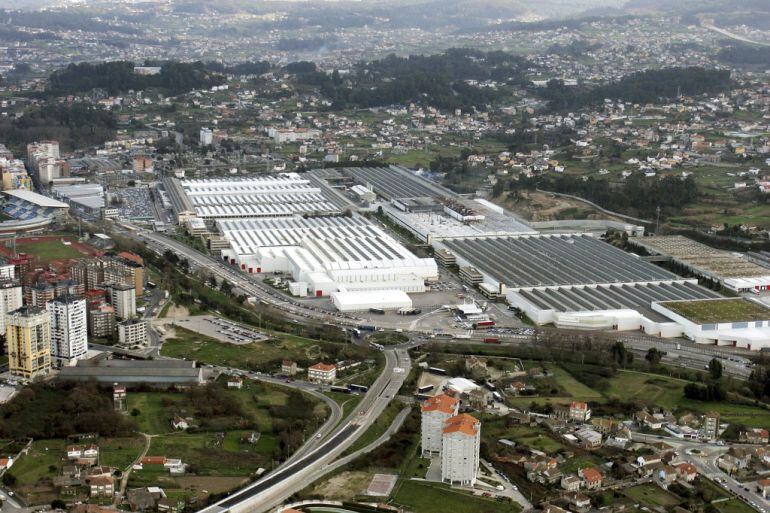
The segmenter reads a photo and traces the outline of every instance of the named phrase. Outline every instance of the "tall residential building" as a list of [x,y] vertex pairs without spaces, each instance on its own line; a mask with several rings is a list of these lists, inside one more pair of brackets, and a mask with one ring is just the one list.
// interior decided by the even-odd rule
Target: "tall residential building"
[[104,282],[113,282],[130,284],[134,286],[136,298],[140,296],[144,293],[144,271],[143,260],[139,256],[124,252],[116,256],[103,259],[104,277]]
[[467,414],[459,414],[447,420],[443,429],[441,456],[441,467],[442,481],[452,484],[471,486],[475,484],[479,465],[480,451],[480,434],[481,424],[479,420]]
[[101,260],[95,259],[84,259],[75,263],[71,268],[70,272],[73,280],[83,284],[86,290],[91,290],[95,288],[99,285],[104,282],[104,270]]
[[710,440],[714,440],[719,437],[720,427],[720,416],[718,412],[711,411],[707,413],[704,417],[702,427],[702,434],[704,439]]
[[56,358],[69,360],[81,358],[87,354],[88,346],[86,301],[69,296],[64,296],[49,302],[46,306],[50,316],[51,331],[51,355]]
[[146,345],[148,341],[147,321],[134,319],[129,319],[118,324],[118,335],[119,343],[125,346]]
[[44,141],[27,144],[27,150],[28,162],[30,166],[35,172],[41,185],[46,186],[50,182],[57,178],[68,175],[67,163],[60,159],[59,143],[56,141]]
[[121,283],[106,283],[105,287],[110,304],[114,307],[116,316],[119,319],[124,320],[136,317],[136,294],[135,289],[132,285]]
[[200,146],[208,146],[213,144],[213,132],[210,128],[200,128],[199,139]]
[[92,337],[103,338],[108,338],[114,335],[116,328],[116,316],[114,307],[108,304],[101,304],[97,306],[90,308],[88,312],[88,327],[89,333]]
[[12,375],[23,378],[30,379],[47,373],[51,367],[51,353],[50,316],[45,309],[27,306],[5,315],[6,335],[6,349],[8,354],[9,370]]
[[5,317],[7,313],[17,310],[23,306],[23,299],[22,288],[19,282],[14,280],[0,280],[0,333],[5,333]]
[[457,415],[459,406],[459,400],[445,394],[441,394],[430,398],[425,401],[421,408],[421,450],[423,455],[438,454],[441,452],[443,431],[446,421],[453,416]]
[[15,271],[15,266],[11,264],[0,265],[0,279],[7,279],[12,280],[16,278]]

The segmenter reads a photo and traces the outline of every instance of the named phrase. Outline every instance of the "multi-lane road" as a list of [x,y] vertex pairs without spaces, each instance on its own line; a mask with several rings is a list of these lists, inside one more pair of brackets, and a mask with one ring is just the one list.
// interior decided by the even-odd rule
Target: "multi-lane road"
[[291,458],[280,467],[263,478],[202,510],[206,513],[239,513],[243,512],[260,513],[270,509],[334,468],[330,465],[369,428],[399,391],[411,368],[411,361],[407,351],[403,349],[384,350],[385,366],[383,371],[352,413],[325,436],[321,436],[317,445],[302,449],[299,455]]

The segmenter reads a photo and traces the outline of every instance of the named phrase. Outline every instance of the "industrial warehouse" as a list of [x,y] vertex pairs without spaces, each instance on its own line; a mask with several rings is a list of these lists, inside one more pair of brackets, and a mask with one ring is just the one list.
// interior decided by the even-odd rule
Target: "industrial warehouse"
[[[429,258],[418,258],[380,229],[361,217],[329,217],[305,218],[300,217],[261,219],[219,220],[218,227],[232,248],[222,252],[223,256],[246,271],[254,273],[276,272],[289,273],[294,280],[290,285],[290,291],[295,295],[327,296],[336,293],[337,303],[346,305],[347,310],[356,309],[344,295],[356,291],[387,290],[414,293],[425,292],[425,282],[436,279],[438,273],[435,261]],[[404,303],[404,294],[394,294],[398,299],[394,308],[412,306]]]
[[179,222],[184,223],[193,218],[209,219],[271,217],[309,213],[318,214],[339,212],[338,208],[322,194],[321,189],[311,185],[308,180],[295,173],[230,179],[194,180],[181,181],[175,178],[166,179],[164,183],[168,196]]
[[770,270],[733,253],[712,248],[701,243],[686,238],[682,236],[657,236],[632,239],[629,240],[633,245],[643,248],[649,253],[669,258],[689,271],[695,274],[722,284],[726,288],[736,292],[758,292],[770,290]]
[[[633,330],[667,338],[688,337],[697,342],[757,349],[770,345],[770,329],[754,317],[770,318],[761,304],[748,321],[740,310],[716,323],[698,323],[665,306],[678,303],[696,305],[724,299],[719,294],[699,285],[696,278],[685,279],[586,233],[540,233],[505,209],[481,198],[465,198],[405,168],[391,166],[379,168],[347,168],[316,170],[301,176],[297,173],[215,180],[166,180],[166,192],[179,221],[198,233],[217,233],[216,242],[222,258],[247,273],[272,276],[295,297],[326,297],[338,311],[401,310],[413,307],[409,294],[425,292],[440,277],[436,262],[459,271],[459,278],[491,300],[503,300],[538,324],[552,324],[559,328]],[[767,270],[726,252],[720,252],[681,237],[632,237],[628,240],[663,258],[671,259],[702,276],[716,280],[738,291],[763,291]],[[359,214],[342,210],[378,211],[421,241],[433,247],[436,259],[417,257],[381,228]]]
[[747,308],[734,311],[734,318],[725,317],[716,322],[698,323],[676,314],[667,304],[701,304],[724,300],[718,294],[699,285],[695,279],[684,279],[588,235],[524,235],[507,237],[442,240],[437,255],[440,260],[456,262],[464,279],[483,290],[498,291],[512,307],[519,309],[537,324],[553,324],[559,328],[637,330],[667,338],[687,337],[700,343],[727,345],[756,349],[770,345],[770,333],[764,320],[770,318],[770,310],[759,304],[747,300],[753,308],[751,319],[744,319]]

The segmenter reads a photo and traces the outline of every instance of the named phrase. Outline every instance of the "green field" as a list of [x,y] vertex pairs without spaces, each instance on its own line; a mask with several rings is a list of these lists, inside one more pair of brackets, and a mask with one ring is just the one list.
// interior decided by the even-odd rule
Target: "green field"
[[[209,428],[226,430],[236,424],[249,424],[261,431],[268,431],[273,428],[269,407],[285,405],[289,396],[290,389],[279,386],[244,379],[242,389],[224,389],[225,397],[236,400],[240,407],[241,412],[238,418],[228,417],[208,419]],[[128,395],[128,409],[141,432],[149,434],[161,434],[174,432],[171,421],[175,414],[182,414],[195,417],[195,409],[187,394],[178,392],[135,392]],[[320,401],[308,395],[303,396],[312,400],[311,407],[316,418],[319,422],[328,415],[327,406]]]
[[16,251],[20,253],[26,253],[34,256],[43,261],[61,260],[82,258],[83,254],[73,247],[64,244],[59,240],[39,240],[41,241],[27,242],[17,244]]
[[539,405],[554,404],[566,404],[573,400],[603,403],[613,399],[625,402],[635,402],[652,407],[661,407],[677,412],[687,412],[706,413],[710,411],[718,411],[725,422],[742,424],[751,427],[766,427],[769,413],[767,409],[746,404],[731,402],[709,402],[692,400],[684,397],[684,388],[689,382],[681,379],[660,375],[634,371],[620,370],[612,377],[607,379],[607,388],[602,391],[595,390],[579,382],[562,368],[553,366],[548,369],[553,372],[553,380],[563,392],[554,397],[518,397],[507,400],[514,406],[527,407],[533,402]]
[[[43,478],[48,477],[52,477],[56,475],[63,459],[66,455],[64,452],[67,444],[65,440],[57,439],[52,440],[38,440],[33,442],[32,447],[28,454],[21,457],[14,464],[10,473],[17,478],[17,484],[20,486],[33,485]],[[54,468],[53,472],[50,468]]]
[[653,484],[648,483],[632,487],[624,490],[625,495],[638,503],[654,508],[659,506],[664,507],[673,506],[680,503],[681,499],[669,492]]
[[439,484],[408,480],[402,480],[397,484],[393,499],[395,503],[416,512],[423,513],[444,513],[448,511],[455,513],[516,513],[521,509],[518,504],[507,502],[500,502],[491,499],[473,496],[462,492],[451,490],[448,486]]
[[241,368],[258,368],[268,364],[279,365],[281,359],[308,360],[320,360],[326,355],[320,343],[316,341],[290,335],[279,335],[272,339],[266,341],[240,345],[229,344],[220,342],[212,338],[175,326],[175,336],[164,342],[161,352],[163,356],[193,360],[216,365]]
[[99,439],[100,455],[100,464],[120,469],[125,470],[130,466],[141,453],[145,445],[145,441],[143,437],[134,437],[132,438],[125,438],[103,439]]
[[721,323],[744,321],[757,321],[770,319],[770,310],[751,300],[740,298],[732,299],[701,300],[685,301],[670,301],[662,303],[663,306],[680,315],[698,324]]

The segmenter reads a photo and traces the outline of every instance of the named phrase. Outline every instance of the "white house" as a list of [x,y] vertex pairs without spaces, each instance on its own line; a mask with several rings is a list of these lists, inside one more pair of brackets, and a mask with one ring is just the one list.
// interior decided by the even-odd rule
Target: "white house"
[[318,363],[308,367],[308,381],[315,383],[321,383],[332,384],[336,379],[336,366],[333,364]]

